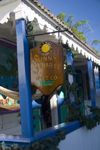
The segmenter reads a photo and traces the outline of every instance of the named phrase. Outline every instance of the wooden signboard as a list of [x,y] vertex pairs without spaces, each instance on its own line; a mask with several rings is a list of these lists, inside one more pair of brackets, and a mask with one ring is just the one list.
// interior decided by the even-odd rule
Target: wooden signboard
[[31,81],[32,85],[36,86],[44,95],[48,95],[52,93],[57,87],[63,84],[64,80],[63,59],[63,48],[61,46],[54,44],[56,43],[50,42],[44,42],[42,43],[33,49],[32,48],[30,53],[31,65]]

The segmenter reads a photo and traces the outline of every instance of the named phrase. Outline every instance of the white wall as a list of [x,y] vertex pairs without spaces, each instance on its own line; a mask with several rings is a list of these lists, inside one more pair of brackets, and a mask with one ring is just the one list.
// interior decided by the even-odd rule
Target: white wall
[[84,127],[83,127],[79,129],[74,131],[67,135],[66,136],[65,140],[61,141],[58,147],[61,149],[59,150],[100,150],[100,125],[96,127],[91,130],[88,130]]

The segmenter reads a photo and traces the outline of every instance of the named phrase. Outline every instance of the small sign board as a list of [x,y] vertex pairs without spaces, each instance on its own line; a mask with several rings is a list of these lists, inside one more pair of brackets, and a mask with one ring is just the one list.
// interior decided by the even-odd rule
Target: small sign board
[[48,42],[44,42],[37,46],[33,49],[32,48],[30,53],[31,65],[31,84],[37,87],[44,95],[48,95],[52,93],[55,89],[64,83],[64,72],[63,55],[63,50],[62,46],[56,45],[55,43],[47,41]]

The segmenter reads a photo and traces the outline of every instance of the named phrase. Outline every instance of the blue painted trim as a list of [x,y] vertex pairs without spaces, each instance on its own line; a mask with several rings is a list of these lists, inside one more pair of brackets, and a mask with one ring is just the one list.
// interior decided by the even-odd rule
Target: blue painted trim
[[88,70],[89,80],[90,90],[90,94],[92,106],[94,109],[96,106],[96,101],[95,90],[94,83],[93,70],[93,65],[91,60],[88,60]]
[[32,108],[34,109],[43,107],[42,106],[42,105],[37,103],[36,101],[32,101]]
[[15,143],[21,146],[24,145],[25,146],[29,146],[30,140],[31,139],[26,138],[28,139],[24,139],[20,137],[19,138],[13,137],[14,138],[9,138],[9,136],[5,137],[7,138],[0,138],[0,144],[1,144],[3,140],[5,142],[7,146],[10,146]]
[[[63,123],[57,126],[59,127],[56,129],[52,127],[52,128],[47,129],[47,132],[44,133],[44,131],[41,131],[40,134],[39,133],[37,137],[30,138],[26,138],[16,137],[17,136],[13,137],[10,136],[10,139],[9,136],[5,138],[0,138],[0,145],[2,141],[5,141],[6,144],[9,145],[16,143],[22,146],[22,145],[26,146],[30,146],[28,145],[36,140],[39,140],[45,138],[54,136],[57,132],[58,130],[62,130],[65,129],[67,134],[68,134],[80,128],[81,127],[83,127],[83,124],[78,121],[73,121],[75,122],[70,122],[66,124],[67,123]],[[90,115],[92,119],[93,118],[96,117],[92,114]]]
[[16,31],[17,47],[17,53],[18,67],[19,83],[20,100],[20,104],[21,120],[21,125],[22,137],[27,138],[33,137],[33,119],[32,102],[31,88],[30,75],[30,59],[29,55],[30,55],[28,44],[28,39],[26,38],[25,27],[25,20],[20,20],[16,21]]
[[6,137],[7,138],[0,138],[0,144],[2,141],[6,141],[4,142],[8,145],[12,145],[10,144],[16,143],[20,145],[28,146],[28,145],[36,140],[39,140],[45,138],[54,136],[57,132],[58,130],[62,130],[65,129],[67,133],[68,134],[77,129],[81,127],[82,127],[82,123],[81,125],[79,121],[76,121],[68,124],[63,123],[59,125],[58,124],[58,129],[51,128],[49,129],[48,130],[46,133],[41,132],[39,133],[41,134],[36,137],[32,138],[28,138],[24,139],[25,138],[19,138],[19,139],[15,137],[11,138],[10,139]]
[[[73,58],[72,53],[73,52],[69,51],[66,53],[67,65],[70,65],[72,67],[72,71],[74,69]],[[70,90],[69,96],[71,101],[73,102],[74,96],[72,92]],[[73,79],[72,83],[75,82],[75,79],[73,75],[69,74],[68,76],[72,75],[70,76],[72,76],[72,81]],[[70,81],[69,82],[70,84]]]
[[65,101],[69,98],[65,97],[67,98],[59,98],[61,97],[57,95],[58,105],[62,105],[64,102]]
[[67,65],[73,66],[72,67],[72,71],[74,69],[73,58],[72,53],[73,52],[69,51],[66,53]]

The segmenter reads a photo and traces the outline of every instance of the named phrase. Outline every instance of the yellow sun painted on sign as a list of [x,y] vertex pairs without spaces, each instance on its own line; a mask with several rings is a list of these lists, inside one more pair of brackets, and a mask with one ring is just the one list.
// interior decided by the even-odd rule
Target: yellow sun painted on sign
[[41,47],[41,51],[45,53],[49,52],[51,48],[52,47],[48,44],[45,44]]

